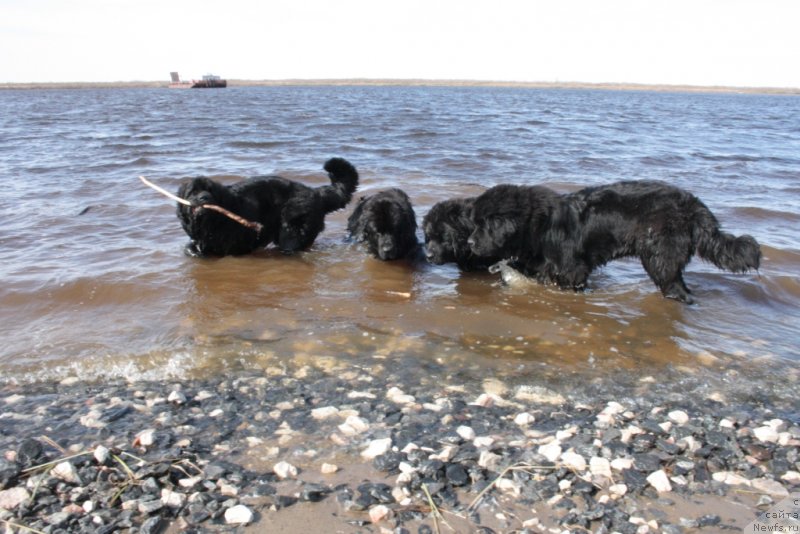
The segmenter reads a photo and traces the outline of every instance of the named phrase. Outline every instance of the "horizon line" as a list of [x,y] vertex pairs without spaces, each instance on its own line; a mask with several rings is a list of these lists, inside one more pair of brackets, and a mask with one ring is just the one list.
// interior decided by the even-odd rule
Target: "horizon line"
[[[777,94],[800,95],[800,87],[746,86],[678,84],[626,82],[532,81],[407,78],[286,78],[284,79],[228,79],[228,87],[279,86],[415,86],[468,87],[550,88],[570,88],[616,90],[637,90],[671,92],[703,92],[726,93]],[[6,82],[0,82],[0,89],[49,89],[114,88],[167,88],[170,82],[166,80],[147,81],[143,80],[127,81]]]

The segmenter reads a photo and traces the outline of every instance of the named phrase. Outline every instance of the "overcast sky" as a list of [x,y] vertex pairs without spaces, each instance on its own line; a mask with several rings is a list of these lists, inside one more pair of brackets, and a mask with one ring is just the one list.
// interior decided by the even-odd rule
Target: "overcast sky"
[[0,0],[0,82],[168,80],[169,72],[177,69],[186,80],[211,72],[232,79],[341,78],[401,78],[536,81],[623,82],[707,85],[800,87],[800,0],[484,0],[223,0]]

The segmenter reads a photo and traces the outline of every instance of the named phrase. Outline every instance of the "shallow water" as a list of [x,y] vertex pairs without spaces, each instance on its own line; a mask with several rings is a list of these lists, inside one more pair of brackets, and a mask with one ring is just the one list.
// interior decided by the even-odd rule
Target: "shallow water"
[[[433,359],[464,370],[465,381],[499,373],[522,380],[545,374],[613,377],[616,372],[656,374],[659,369],[680,367],[711,375],[725,368],[743,368],[757,381],[766,369],[774,375],[796,366],[800,355],[800,97],[774,96],[484,88],[322,87],[257,87],[195,92],[158,89],[0,91],[0,173],[6,186],[1,204],[0,380],[8,382],[45,380],[72,374],[88,378],[201,376],[274,363],[276,358],[372,358],[375,354],[419,363]],[[503,287],[495,274],[462,274],[453,266],[378,262],[344,239],[349,208],[328,217],[326,230],[310,250],[289,258],[268,249],[246,257],[199,260],[183,256],[185,238],[170,202],[137,181],[142,174],[173,192],[187,178],[204,174],[228,183],[253,175],[274,173],[314,185],[325,184],[322,163],[330,156],[345,156],[360,169],[362,193],[401,186],[413,200],[419,221],[439,199],[476,194],[498,183],[547,184],[561,191],[632,178],[661,179],[691,190],[711,208],[728,232],[753,234],[764,247],[761,272],[734,276],[694,259],[685,277],[699,304],[687,306],[663,299],[636,260],[618,261],[593,274],[587,293],[570,293],[539,286],[524,289]]]

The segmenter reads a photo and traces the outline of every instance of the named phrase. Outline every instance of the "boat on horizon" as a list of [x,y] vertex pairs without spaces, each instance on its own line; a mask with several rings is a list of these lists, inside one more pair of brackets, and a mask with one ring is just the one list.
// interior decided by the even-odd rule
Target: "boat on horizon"
[[169,84],[169,88],[175,88],[179,89],[190,88],[223,88],[227,87],[227,80],[223,79],[219,76],[209,74],[205,75],[199,80],[183,81],[181,80],[178,72],[171,72],[171,81]]

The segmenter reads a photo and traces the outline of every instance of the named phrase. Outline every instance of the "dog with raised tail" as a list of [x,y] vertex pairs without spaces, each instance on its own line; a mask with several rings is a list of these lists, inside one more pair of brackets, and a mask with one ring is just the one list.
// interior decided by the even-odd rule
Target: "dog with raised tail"
[[[210,256],[243,255],[274,243],[285,255],[309,248],[323,230],[325,216],[329,213],[343,208],[350,202],[358,184],[359,175],[355,167],[343,158],[331,158],[323,165],[332,184],[318,187],[312,187],[278,176],[258,176],[227,186],[206,177],[195,178],[179,187],[177,196],[188,201],[190,205],[178,204],[177,215],[184,230],[191,240],[184,250],[188,255],[201,257]],[[206,204],[218,206],[254,224],[246,225],[218,211],[205,208]]]

